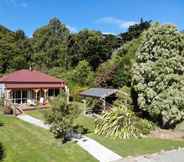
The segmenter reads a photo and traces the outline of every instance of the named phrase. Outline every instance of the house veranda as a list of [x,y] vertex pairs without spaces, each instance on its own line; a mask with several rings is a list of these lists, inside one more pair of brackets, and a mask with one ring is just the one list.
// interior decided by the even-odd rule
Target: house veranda
[[0,97],[4,97],[4,101],[6,102],[10,102],[17,105],[23,105],[21,104],[32,106],[34,106],[38,104],[42,105],[46,105],[48,103],[49,99],[51,99],[58,95],[59,93],[65,89],[65,82],[62,80],[53,77],[35,70],[29,70],[23,69],[25,70],[19,70],[3,76],[0,80]]

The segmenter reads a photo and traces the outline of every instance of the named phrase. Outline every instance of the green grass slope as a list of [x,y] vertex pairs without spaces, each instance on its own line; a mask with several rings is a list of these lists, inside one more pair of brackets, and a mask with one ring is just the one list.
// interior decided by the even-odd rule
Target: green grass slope
[[66,144],[62,145],[60,141],[55,140],[51,133],[50,133],[46,130],[37,127],[19,120],[13,117],[8,117],[1,114],[0,113],[0,117],[1,121],[5,124],[0,128],[0,140],[5,148],[5,157],[4,162],[95,162],[97,161],[86,152],[80,148],[77,144],[71,142]]

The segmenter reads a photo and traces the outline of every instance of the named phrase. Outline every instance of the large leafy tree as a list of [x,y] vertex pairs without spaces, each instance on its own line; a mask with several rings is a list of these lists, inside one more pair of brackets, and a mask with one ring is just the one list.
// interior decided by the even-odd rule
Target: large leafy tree
[[111,57],[113,50],[121,46],[121,41],[119,37],[115,35],[109,34],[103,34],[100,32],[84,29],[86,30],[81,30],[79,33],[71,34],[67,42],[68,48],[68,59],[70,60],[69,62],[71,66],[75,66],[82,60],[86,60],[92,67],[94,71],[100,64],[104,62]]
[[15,56],[16,52],[16,43],[15,45],[16,41],[15,36],[13,32],[3,26],[0,26],[0,73],[5,73],[9,68],[10,70],[12,63],[13,65],[12,58]]
[[12,68],[15,69],[29,68],[32,65],[33,61],[32,59],[33,55],[32,40],[29,38],[27,38],[24,32],[25,31],[19,30],[18,29],[15,33],[16,44],[15,42],[16,55],[12,58],[13,65],[12,63]]
[[22,30],[18,30],[15,32],[13,32],[6,28],[2,26],[0,26],[0,67],[0,73],[4,73],[15,69],[28,68],[30,65],[31,60],[33,51],[31,50],[32,48],[31,39],[28,39],[25,35],[25,34]]
[[184,119],[184,35],[175,28],[177,27],[170,25],[164,25],[154,24],[148,31],[144,33],[144,40],[142,44],[136,54],[136,63],[133,69],[133,79],[132,84],[136,93],[138,94],[138,105],[140,109],[146,112],[151,116],[153,120],[158,121],[165,127],[173,126],[178,122]]
[[66,42],[68,38],[70,33],[66,26],[62,23],[61,23],[59,19],[55,18],[54,18],[50,20],[48,25],[42,27],[36,30],[33,35],[33,43],[34,55],[33,59],[35,64],[40,68],[44,67],[49,68],[47,67],[61,66],[65,66],[63,62],[65,60],[67,48]]
[[[76,65],[79,61],[84,60],[88,61],[90,65],[91,65],[93,69],[96,69],[98,66],[100,64],[107,60],[109,57],[110,59],[112,48],[116,45],[112,44],[109,44],[107,39],[103,36],[101,32],[99,32],[91,30],[87,30],[85,29],[74,35],[70,38],[69,47],[70,45],[70,57],[72,61],[72,65]],[[111,38],[112,39],[115,37]],[[109,51],[110,48],[110,53]]]

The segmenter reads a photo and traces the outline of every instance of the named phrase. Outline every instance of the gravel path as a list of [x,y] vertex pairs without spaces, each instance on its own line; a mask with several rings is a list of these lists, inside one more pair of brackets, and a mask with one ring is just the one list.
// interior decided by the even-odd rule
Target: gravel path
[[[76,140],[78,145],[80,146],[90,154],[94,157],[101,162],[109,162],[118,160],[122,159],[122,157],[115,153],[110,150],[89,137],[83,136],[83,138],[79,139],[74,139]],[[16,117],[24,121],[32,124],[42,128],[49,129],[49,125],[44,124],[44,122],[43,121],[33,117],[29,115],[21,114]]]

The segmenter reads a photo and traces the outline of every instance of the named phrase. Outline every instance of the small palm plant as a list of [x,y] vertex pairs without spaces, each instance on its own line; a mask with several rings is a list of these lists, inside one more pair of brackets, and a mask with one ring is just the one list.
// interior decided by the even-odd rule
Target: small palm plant
[[138,137],[142,135],[140,132],[140,131],[135,125],[136,120],[137,122],[137,118],[135,115],[131,110],[124,106],[120,106],[118,107],[114,107],[112,111],[104,113],[102,117],[103,118],[98,119],[97,122],[95,133],[99,134],[97,135],[112,136],[116,138],[125,139],[127,139],[133,137]]

